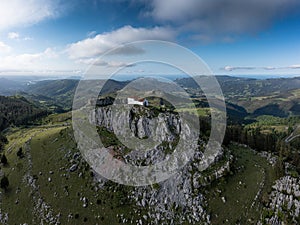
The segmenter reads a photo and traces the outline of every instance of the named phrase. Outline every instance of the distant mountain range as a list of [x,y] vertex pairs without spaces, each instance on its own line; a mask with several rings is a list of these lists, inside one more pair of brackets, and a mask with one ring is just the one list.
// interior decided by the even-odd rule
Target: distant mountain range
[[[282,117],[290,115],[300,115],[300,77],[290,78],[286,78],[266,79],[262,80],[246,78],[241,78],[225,76],[216,76],[225,97],[227,101],[245,108],[246,110],[254,116],[265,115],[270,115]],[[188,88],[192,93],[200,89],[194,80],[190,78],[184,78],[176,80],[177,83],[183,87]],[[201,84],[201,79],[205,82],[206,77],[203,76],[199,79]]]
[[[292,90],[300,88],[300,77],[290,78],[282,78],[266,79],[260,80],[262,79],[245,78],[226,76],[215,76],[219,83],[225,96],[230,99],[232,98],[234,99],[238,97],[246,97],[266,95],[276,93],[281,93]],[[191,78],[184,78],[175,80],[175,82],[186,88],[192,88],[197,89],[199,88],[195,81]],[[207,78],[204,76],[200,76],[200,83],[202,78],[204,80]]]
[[[233,115],[241,115],[244,117],[251,113],[252,116],[267,115],[271,115],[283,117],[290,115],[300,115],[300,77],[288,78],[260,79],[225,76],[216,76],[227,102],[227,109]],[[48,80],[32,82],[28,82],[28,80],[22,79],[19,83],[16,79],[10,80],[7,78],[0,78],[0,95],[14,95],[18,93],[23,96],[38,104],[53,107],[59,111],[67,111],[71,109],[73,97],[79,82],[79,79]],[[192,78],[177,78],[174,82],[186,90],[191,94],[200,94],[201,90]],[[102,94],[115,92],[123,88],[131,82],[127,81],[122,81],[108,80],[102,90]],[[171,91],[175,88],[169,84],[156,79],[154,86],[159,89],[169,91]],[[136,90],[147,88],[146,82],[143,87],[135,86]],[[197,79],[204,82],[207,77],[201,76]]]

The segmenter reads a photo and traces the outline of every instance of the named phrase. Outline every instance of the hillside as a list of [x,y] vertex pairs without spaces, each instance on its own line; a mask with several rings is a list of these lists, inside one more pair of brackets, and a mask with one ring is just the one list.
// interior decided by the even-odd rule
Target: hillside
[[[63,80],[47,80],[28,85],[22,94],[28,96],[28,98],[42,105],[55,109],[54,111],[59,112],[63,110],[67,111],[71,109],[75,92],[79,81],[70,79]],[[101,94],[111,93],[121,89],[128,83],[126,82],[121,82],[112,80],[108,80],[105,85],[102,89]],[[92,80],[80,81],[85,82],[87,89],[88,92],[89,82],[95,82]],[[98,80],[99,84],[106,82],[104,80]]]
[[[244,98],[257,96],[261,96],[270,95],[276,93],[278,94],[287,92],[288,91],[300,88],[300,77],[290,78],[285,78],[263,79],[263,80],[248,78],[244,78],[225,76],[216,76],[216,77],[225,96],[230,100],[243,97]],[[192,78],[183,78],[181,79],[177,79],[176,83],[186,88],[198,89],[198,86]],[[204,76],[200,76],[199,81],[205,80],[207,78]]]
[[[216,76],[219,82],[227,101],[227,113],[231,122],[241,122],[250,114],[255,117],[262,115],[269,115],[285,117],[291,114],[295,115],[299,114],[299,96],[296,88],[300,86],[300,78],[275,79],[259,80],[253,79],[239,78],[224,76]],[[48,80],[29,85],[25,91],[20,93],[41,107],[51,109],[55,112],[63,112],[71,109],[74,94],[79,81],[77,80]],[[153,86],[153,78],[150,83],[147,78],[144,82],[139,82],[138,85],[129,85],[126,89],[131,89],[130,94],[132,91],[136,95],[142,91],[150,91],[154,88],[170,92],[178,93],[177,88],[173,85],[155,80]],[[193,80],[186,78],[176,80],[177,83],[186,89],[198,106],[203,109],[202,115],[208,106],[206,99],[201,97],[201,92]],[[112,94],[126,86],[129,82],[122,82],[113,80],[109,80],[102,89],[101,94]],[[81,81],[86,83],[86,91],[88,91],[89,83],[94,81]],[[205,80],[205,77],[200,78]],[[100,86],[102,81],[100,79]]]
[[[146,187],[133,187],[116,184],[97,175],[84,160],[77,148],[70,122],[70,114],[57,114],[48,117],[43,125],[27,128],[16,128],[7,133],[8,143],[5,149],[8,165],[2,167],[2,171],[9,179],[9,188],[0,194],[1,199],[0,204],[2,218],[0,224],[76,224],[80,225],[85,224],[170,224],[172,220],[177,224],[192,224],[199,225],[211,219],[212,224],[219,224],[224,220],[228,220],[227,224],[233,224],[236,220],[245,221],[250,216],[256,223],[260,218],[260,214],[253,208],[252,204],[261,209],[263,205],[256,197],[257,193],[267,194],[273,181],[273,169],[267,161],[248,148],[236,146],[230,146],[224,150],[224,155],[219,157],[218,161],[205,171],[200,172],[196,169],[200,154],[195,154],[195,159],[177,175],[164,182]],[[109,147],[125,159],[129,159],[122,154],[129,154],[120,147],[120,143],[109,129],[105,129],[109,122],[101,120],[101,114],[97,118],[98,125],[104,125],[99,130],[99,134],[105,146]],[[153,160],[159,160],[162,156],[154,154]],[[241,208],[245,209],[242,215],[235,212]],[[105,108],[97,113],[110,113]],[[168,146],[164,142],[159,149],[164,149]],[[23,154],[22,158],[17,155],[21,148]],[[147,115],[141,114],[151,120],[151,114]],[[144,119],[136,115],[136,121]],[[138,125],[136,129],[148,129]],[[138,131],[139,135],[146,133]],[[234,155],[237,161],[232,161]],[[241,202],[236,204],[236,198]],[[162,115],[168,117],[169,113]],[[227,203],[222,203],[224,198]],[[163,138],[162,134],[157,137]],[[143,140],[144,136],[139,136]]]
[[[77,148],[70,122],[70,118],[66,115],[52,115],[48,118],[49,124],[38,126],[11,130],[7,135],[9,142],[6,146],[5,153],[9,163],[2,168],[2,172],[9,178],[9,188],[0,194],[2,201],[0,202],[2,219],[0,223],[7,224],[49,224],[53,223],[68,224],[125,224],[132,223],[136,225],[136,221],[143,221],[138,224],[168,224],[173,220],[178,224],[186,224],[185,221],[190,221],[190,224],[200,224],[208,219],[205,209],[206,203],[201,192],[201,185],[207,185],[209,181],[217,179],[228,171],[230,155],[226,153],[214,166],[202,174],[197,169],[198,158],[182,171],[180,176],[171,178],[167,181],[147,187],[132,187],[115,184],[97,175],[84,160]],[[100,129],[99,135],[107,146],[114,145],[117,150],[116,141],[109,130]],[[155,155],[152,160],[159,160],[163,156]],[[17,155],[21,148],[23,158]],[[157,149],[169,146],[165,143]],[[173,190],[171,193],[165,190]],[[158,137],[164,138],[160,134]]]
[[237,98],[234,102],[246,108],[249,113],[253,113],[255,116],[264,115],[270,115],[282,117],[286,117],[289,115],[300,115],[300,88],[295,89],[280,93],[275,93],[266,95],[258,96],[251,97],[247,99],[243,98]]
[[[285,117],[291,114],[298,115],[300,107],[299,99],[300,81],[300,77],[292,78],[267,79],[263,80],[246,78],[242,78],[226,76],[215,76],[219,82],[225,97],[228,103],[228,114],[232,117],[234,121],[239,121],[245,117],[247,113],[237,114],[245,109],[248,113],[253,114],[254,117],[266,114],[276,116]],[[40,107],[56,112],[62,112],[70,110],[72,106],[73,97],[79,81],[78,79],[46,80],[34,82],[30,82],[22,78],[18,83],[18,79],[10,80],[6,78],[1,78],[0,87],[0,94],[9,95],[17,93],[25,97]],[[149,83],[161,90],[168,92],[176,92],[176,87],[164,82],[152,79],[151,82],[137,83],[140,85],[131,85],[130,87],[134,89],[138,92],[142,90],[150,91]],[[201,91],[195,82],[190,78],[184,78],[175,80],[177,84],[186,89],[193,98],[201,97]],[[101,94],[106,94],[118,91],[126,86],[130,82],[125,82],[109,80],[103,88]],[[199,81],[205,81],[206,76],[200,76]],[[88,92],[88,83],[94,81],[81,81],[86,83]],[[234,108],[234,113],[230,110]],[[98,80],[100,83],[105,81]],[[205,105],[204,102],[199,105]]]
[[[253,96],[246,100],[237,97],[227,101],[228,124],[224,143],[214,162],[204,171],[199,170],[203,150],[210,133],[210,125],[209,121],[210,109],[206,98],[199,93],[199,89],[186,88],[197,108],[193,112],[178,92],[170,85],[168,91],[178,94],[168,98],[182,103],[175,110],[167,100],[162,108],[159,97],[149,97],[149,107],[133,106],[130,111],[120,111],[116,116],[112,117],[111,101],[117,94],[119,90],[126,86],[127,82],[109,81],[100,94],[92,123],[96,126],[101,141],[118,160],[137,165],[150,165],[169,157],[177,146],[179,138],[178,134],[182,132],[182,127],[188,127],[194,123],[182,125],[178,112],[194,113],[200,117],[200,133],[194,157],[177,175],[165,181],[144,187],[123,186],[104,179],[94,171],[81,155],[75,140],[71,120],[72,113],[57,113],[43,118],[40,123],[30,126],[19,126],[25,124],[32,124],[33,120],[46,114],[45,109],[56,110],[70,107],[78,81],[72,80],[57,80],[31,84],[27,91],[22,93],[25,97],[0,97],[0,104],[1,113],[0,120],[3,129],[11,125],[16,125],[5,132],[6,138],[0,135],[1,159],[4,154],[8,160],[1,163],[0,178],[7,177],[10,185],[0,190],[0,224],[113,224],[168,224],[199,225],[204,223],[223,224],[247,223],[250,217],[254,225],[259,221],[264,222],[277,215],[272,206],[271,190],[275,180],[285,175],[297,177],[300,172],[300,161],[297,125],[300,117],[278,118],[291,115],[285,111],[298,113],[299,89],[288,90],[282,85],[280,93],[263,96]],[[156,140],[159,144],[148,151],[145,159],[127,146],[126,136],[121,127],[125,127],[128,122],[132,137],[140,141],[141,150],[149,138]],[[142,86],[128,87],[124,94],[136,93],[139,97],[144,89],[153,94],[153,88],[146,83]],[[156,81],[155,86],[165,90],[167,84]],[[85,81],[86,92],[92,81]],[[222,77],[224,82],[229,82],[232,78]],[[286,221],[291,218],[280,217],[281,221]],[[284,162],[289,165],[285,173]],[[293,140],[287,146],[285,140]],[[276,113],[277,117],[265,115]],[[296,213],[297,204],[292,203]],[[278,210],[278,215],[286,209]],[[292,214],[294,221],[297,213]],[[254,81],[250,78],[246,83]],[[186,145],[192,144],[185,140]]]
[[43,80],[45,81],[40,81],[36,83],[28,85],[27,89],[25,90],[29,92],[29,93],[38,94],[44,94],[45,96],[54,97],[65,95],[71,92],[72,93],[74,92],[77,86],[78,82],[78,80]]
[[33,124],[34,121],[48,114],[46,110],[39,108],[33,104],[23,97],[8,97],[0,96],[0,152],[2,151],[5,144],[7,144],[7,140],[5,136],[1,132],[5,129],[11,126],[16,126]]
[[6,128],[11,125],[24,125],[32,123],[35,120],[41,117],[42,116],[47,115],[47,111],[40,109],[36,106],[23,97],[8,97],[0,96],[0,131]]
[[15,81],[7,79],[8,78],[1,78],[0,76],[0,95],[6,95],[4,96],[13,95],[18,91],[21,90],[24,88],[24,84],[23,84],[20,82]]
[[[9,165],[3,168],[3,171],[8,178],[10,183],[9,188],[5,193],[0,194],[1,199],[0,204],[1,224],[78,224],[96,224],[97,221],[101,223],[110,224],[118,224],[119,219],[118,215],[127,215],[135,209],[130,207],[130,203],[123,200],[122,192],[113,192],[119,187],[112,184],[108,184],[104,186],[100,183],[95,182],[93,173],[77,151],[70,129],[62,125],[55,126],[48,126],[38,127],[30,129],[16,130],[12,134],[8,135],[9,143],[6,153],[8,159]],[[17,152],[21,147],[25,157],[21,158],[17,157]],[[73,165],[76,165],[76,169],[69,170]],[[8,217],[5,221],[5,213],[8,213]]]
[[[263,80],[244,78],[240,78],[225,76],[216,76],[225,97],[227,101],[242,107],[246,109],[248,113],[255,117],[262,115],[270,115],[282,117],[286,117],[290,115],[299,115],[300,103],[300,77],[292,78],[268,79]],[[190,77],[176,80],[178,84],[187,89],[191,95],[200,91],[196,83]],[[204,76],[199,78],[199,81],[207,79]]]
[[29,94],[32,100],[36,100],[41,103],[42,103],[46,102],[48,106],[53,105],[54,107],[57,106],[61,107],[66,110],[70,109],[72,104],[73,97],[77,86],[78,84],[78,80],[44,80],[46,81],[42,81],[32,84],[28,85],[24,91],[25,92]]

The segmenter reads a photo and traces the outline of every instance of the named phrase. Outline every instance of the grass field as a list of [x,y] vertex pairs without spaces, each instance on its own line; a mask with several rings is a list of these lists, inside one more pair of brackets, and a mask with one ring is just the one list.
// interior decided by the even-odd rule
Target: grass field
[[[0,195],[2,199],[0,206],[3,212],[9,213],[9,219],[8,224],[50,224],[51,220],[58,221],[62,224],[119,224],[119,219],[116,214],[124,214],[126,218],[135,219],[132,212],[136,209],[124,195],[126,187],[107,182],[102,189],[98,188],[89,167],[83,160],[74,158],[74,154],[78,152],[76,145],[72,137],[72,131],[70,127],[57,125],[48,127],[44,125],[36,128],[19,129],[11,130],[8,135],[9,143],[6,148],[5,152],[8,159],[9,165],[3,168],[3,171],[8,177],[10,185],[8,190]],[[26,157],[21,159],[15,154],[21,146]],[[73,165],[71,164],[78,164],[78,169],[74,172],[70,172],[69,168]],[[88,200],[87,207],[84,207],[83,196]]]
[[286,92],[287,93],[282,93],[278,92],[270,93],[267,95],[257,96],[253,96],[250,98],[241,98],[237,100],[235,100],[236,95],[233,102],[245,108],[249,113],[253,113],[256,110],[271,104],[277,104],[279,105],[281,109],[286,109],[286,110],[290,108],[297,103],[299,103],[300,91],[300,89],[296,89]]
[[260,217],[260,210],[262,209],[262,205],[261,201],[267,194],[271,190],[271,186],[275,178],[273,169],[264,158],[262,158],[249,149],[243,147],[232,145],[230,149],[235,158],[234,174],[212,185],[209,190],[208,195],[208,203],[212,218],[212,224],[234,224],[238,223],[243,224],[256,224]]
[[211,109],[209,108],[180,108],[175,110],[178,112],[188,112],[197,116],[203,117],[208,116],[211,114]]

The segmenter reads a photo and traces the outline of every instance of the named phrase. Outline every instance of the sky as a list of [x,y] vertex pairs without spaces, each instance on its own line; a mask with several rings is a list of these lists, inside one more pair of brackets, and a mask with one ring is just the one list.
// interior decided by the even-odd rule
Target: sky
[[[274,75],[283,76],[300,75],[300,0],[294,0],[162,0],[75,0],[71,1],[57,0],[0,0],[0,75],[82,75],[92,63],[105,73],[110,68],[126,68],[122,71],[128,74],[159,73],[179,73],[179,71],[171,70],[165,66],[150,64],[143,66],[128,66],[129,57],[137,59],[148,52],[144,49],[132,46],[123,48],[107,61],[99,58],[109,50],[118,46],[123,46],[131,42],[147,40],[156,40],[173,42],[190,50],[201,58],[216,75]],[[187,59],[181,58],[175,54],[182,63],[188,63]],[[162,51],[158,47],[156,51]]]

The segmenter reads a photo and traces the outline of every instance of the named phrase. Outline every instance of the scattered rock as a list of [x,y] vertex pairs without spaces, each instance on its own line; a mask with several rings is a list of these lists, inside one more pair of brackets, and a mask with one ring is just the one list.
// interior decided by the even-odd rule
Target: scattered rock
[[88,207],[88,199],[85,197],[82,198],[83,203],[83,207],[86,208]]
[[74,172],[78,169],[78,165],[77,164],[73,164],[70,168],[69,170],[70,172]]
[[225,197],[221,197],[222,202],[225,203],[226,203],[226,201]]

